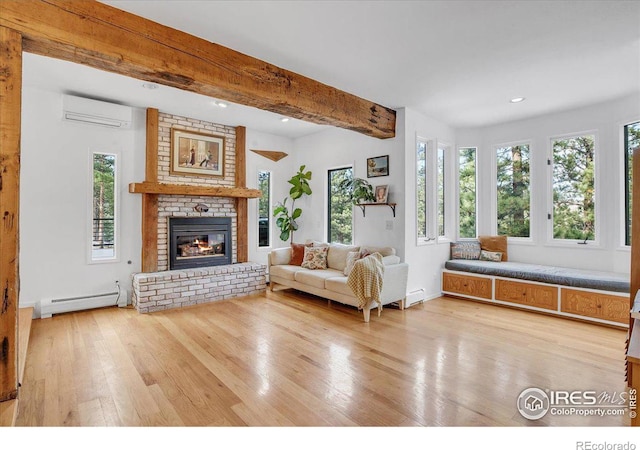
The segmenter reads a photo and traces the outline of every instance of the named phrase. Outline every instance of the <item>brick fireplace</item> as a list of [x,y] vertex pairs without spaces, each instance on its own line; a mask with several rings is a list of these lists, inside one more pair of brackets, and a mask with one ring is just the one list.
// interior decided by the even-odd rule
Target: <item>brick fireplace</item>
[[[238,258],[239,253],[246,254],[246,198],[240,197],[244,191],[251,191],[244,187],[244,127],[238,140],[236,128],[164,113],[149,108],[147,115],[147,166],[145,183],[130,184],[130,192],[143,194],[143,273],[134,275],[132,301],[139,312],[152,312],[266,291],[266,269],[264,265],[247,262]],[[172,252],[177,252],[177,247],[172,248],[170,222],[172,221],[191,220],[196,222],[219,221],[228,222],[230,226],[224,264],[220,264],[216,255],[211,257],[212,264],[203,263],[191,268],[171,266]],[[171,173],[171,128],[175,129],[224,137],[225,146],[224,173],[223,177],[205,177]],[[198,253],[216,252],[201,243],[186,246],[183,241],[180,248],[183,254],[181,261],[192,259],[189,254],[202,261]],[[215,233],[206,237],[216,241]],[[198,195],[202,191],[206,191],[206,195]]]

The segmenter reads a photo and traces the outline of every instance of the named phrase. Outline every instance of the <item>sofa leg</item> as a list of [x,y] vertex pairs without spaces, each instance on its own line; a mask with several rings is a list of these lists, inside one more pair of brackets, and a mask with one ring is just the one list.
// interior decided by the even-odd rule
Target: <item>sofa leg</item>
[[274,284],[275,284],[274,282],[270,281],[269,286],[270,291],[273,292],[274,288]]
[[363,307],[364,322],[367,323],[370,321],[370,309],[369,309],[365,307],[364,309]]
[[406,306],[406,298],[404,298],[400,300],[399,303],[400,310],[404,310]]

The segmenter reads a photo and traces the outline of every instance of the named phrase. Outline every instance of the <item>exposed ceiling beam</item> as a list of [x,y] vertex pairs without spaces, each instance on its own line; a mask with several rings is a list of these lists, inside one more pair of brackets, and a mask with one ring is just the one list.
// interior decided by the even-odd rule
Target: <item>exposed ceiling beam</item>
[[31,0],[2,0],[0,11],[0,25],[16,30],[23,35],[25,51],[87,65],[96,68],[143,80],[154,82],[316,123],[344,128],[378,138],[390,138],[395,136],[396,111],[233,50],[95,1]]

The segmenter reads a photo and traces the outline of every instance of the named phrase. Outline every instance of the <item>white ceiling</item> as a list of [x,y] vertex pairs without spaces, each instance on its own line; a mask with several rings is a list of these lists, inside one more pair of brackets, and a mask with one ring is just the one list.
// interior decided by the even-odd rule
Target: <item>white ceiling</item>
[[[108,4],[247,54],[391,108],[408,107],[456,127],[476,127],[535,116],[618,98],[640,92],[640,1],[240,1],[102,0]],[[125,78],[66,63],[33,56],[24,64],[38,60],[28,81],[40,85],[60,83],[77,92],[128,102],[140,102],[139,106],[153,106],[179,113],[187,109],[194,116],[293,137],[316,132],[324,127],[293,120],[284,125],[273,114],[233,105],[224,112],[227,118],[234,112],[233,120],[221,119],[206,98],[164,87],[151,92],[140,88],[140,82],[130,80],[112,87],[113,80]],[[509,99],[518,96],[527,97],[523,103],[511,104]],[[50,79],[58,70],[62,74],[59,82]]]

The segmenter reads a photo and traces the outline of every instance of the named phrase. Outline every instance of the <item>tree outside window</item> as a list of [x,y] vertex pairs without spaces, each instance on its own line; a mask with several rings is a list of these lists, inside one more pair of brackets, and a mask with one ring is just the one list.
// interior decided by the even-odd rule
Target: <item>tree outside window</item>
[[329,199],[328,204],[328,241],[334,243],[351,244],[353,241],[353,204],[349,196],[349,193],[340,188],[341,183],[345,180],[353,178],[353,170],[350,166],[346,168],[334,169],[328,171],[328,195]]
[[93,169],[92,244],[92,260],[107,259],[111,259],[115,257],[115,216],[116,194],[116,155],[101,153],[93,153]]
[[530,237],[530,176],[529,145],[504,146],[497,149],[497,234],[513,237]]
[[459,148],[459,236],[462,238],[475,238],[477,234],[476,227],[476,147]]

